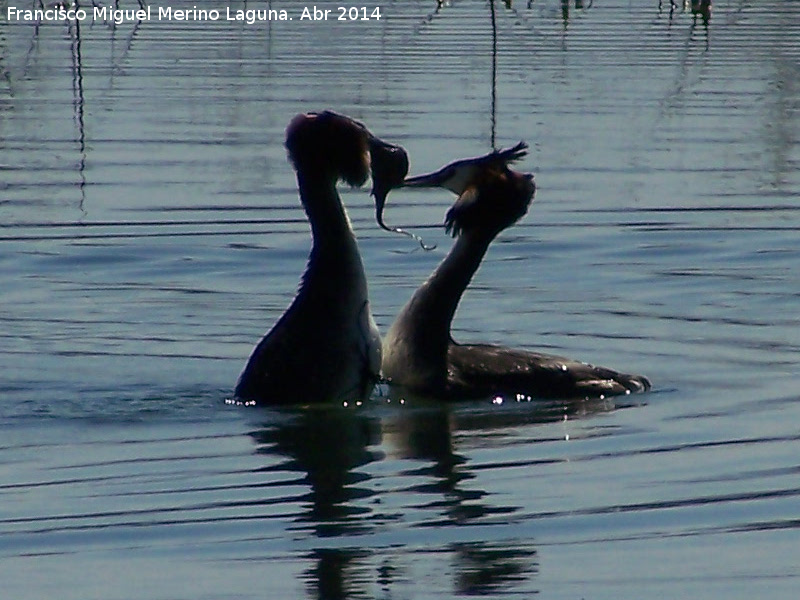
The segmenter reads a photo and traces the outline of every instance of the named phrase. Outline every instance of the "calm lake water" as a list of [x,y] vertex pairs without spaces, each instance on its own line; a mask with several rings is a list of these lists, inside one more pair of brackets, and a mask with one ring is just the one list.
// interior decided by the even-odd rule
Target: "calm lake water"
[[[288,22],[187,21],[32,23],[6,21],[9,0],[0,0],[0,559],[3,598],[30,599],[232,600],[274,598],[418,599],[467,597],[572,599],[667,598],[796,598],[800,577],[800,12],[797,0],[716,0],[709,23],[666,0],[496,2],[455,0],[437,10],[435,1],[380,1],[381,20],[337,22],[336,2],[314,2],[332,10],[330,21],[300,22],[300,2],[271,2],[295,18]],[[459,310],[454,328],[458,339],[537,348],[650,376],[654,391],[619,401],[570,405],[481,401],[450,406],[390,401],[384,389],[360,409],[250,410],[225,403],[251,349],[292,300],[309,248],[308,229],[283,147],[284,127],[295,113],[327,107],[362,119],[375,134],[408,148],[414,173],[526,139],[532,150],[520,167],[535,173],[539,192],[530,214],[495,242]],[[450,246],[439,224],[453,198],[444,191],[398,191],[391,196],[386,219],[420,233],[439,248],[429,254],[375,226],[367,189],[343,192],[368,271],[373,311],[382,331]],[[267,4],[163,1],[152,6],[265,9]]]

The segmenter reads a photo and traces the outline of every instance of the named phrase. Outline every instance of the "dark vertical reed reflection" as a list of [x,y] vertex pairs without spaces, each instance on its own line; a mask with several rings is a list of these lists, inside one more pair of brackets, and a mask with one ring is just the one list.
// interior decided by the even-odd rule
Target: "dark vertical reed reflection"
[[133,47],[133,43],[142,25],[142,20],[137,20],[127,37],[122,51],[118,55],[116,50],[117,30],[116,26],[112,27],[111,40],[111,51],[110,53],[111,59],[110,82],[112,86],[114,78],[121,70],[123,64]]
[[[79,208],[86,217],[85,202],[85,194],[86,178],[85,174],[86,158],[85,128],[84,115],[84,97],[81,46],[81,38],[80,21],[76,18],[70,25],[72,65],[73,107],[78,136],[77,141],[79,153],[78,170],[80,195]],[[76,10],[81,7],[76,1],[75,5]]]
[[[493,149],[497,149],[496,142],[497,104],[497,24],[495,2],[492,0],[490,3],[491,15],[492,37],[492,57],[491,80],[491,138],[490,142]],[[510,1],[507,7],[510,8]]]
[[5,62],[4,58],[6,55],[6,44],[5,31],[0,29],[0,77],[4,82],[3,87],[8,89],[3,91],[3,96],[7,95],[10,97],[14,95],[11,92],[11,79],[10,72],[3,62]]
[[[497,149],[496,142],[497,121],[498,103],[497,85],[498,73],[498,26],[497,19],[496,0],[489,0],[491,32],[491,53],[490,96],[490,144],[493,149]],[[424,18],[423,24],[429,23],[440,14],[443,8],[452,6],[443,0],[437,0],[436,8]],[[506,9],[513,10],[512,4],[512,0],[502,0]]]
[[[682,15],[690,11],[692,16],[692,21],[689,32],[689,39],[693,37],[698,25],[698,18],[702,25],[704,33],[705,45],[705,49],[708,50],[710,46],[710,24],[711,8],[712,4],[711,0],[682,0],[682,4],[678,4],[677,0],[668,0],[668,27],[672,26],[678,9],[680,8]],[[658,0],[657,13],[659,16],[664,15],[666,0]]]
[[659,16],[663,15],[665,8],[665,4],[669,3],[668,16],[668,22],[670,26],[672,24],[677,6],[675,0],[658,0],[658,4],[657,13]]
[[[564,32],[567,30],[570,18],[570,11],[571,9],[570,0],[561,0],[561,13]],[[576,11],[582,11],[591,8],[593,4],[593,0],[586,1],[584,0],[574,0],[574,7]],[[529,10],[532,4],[530,1],[528,5]]]

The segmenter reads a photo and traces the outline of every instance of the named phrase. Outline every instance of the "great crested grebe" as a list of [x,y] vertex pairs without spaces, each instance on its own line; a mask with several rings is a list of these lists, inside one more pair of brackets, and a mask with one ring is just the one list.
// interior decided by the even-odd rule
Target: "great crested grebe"
[[527,144],[522,144],[477,158],[454,162],[434,173],[406,179],[404,185],[416,187],[444,187],[460,196],[446,214],[445,227],[456,239],[451,251],[403,308],[384,339],[382,373],[389,383],[420,394],[445,399],[453,399],[521,395],[544,398],[574,398],[599,397],[644,391],[650,388],[650,382],[643,376],[625,374],[558,356],[485,344],[459,344],[452,339],[450,332],[453,317],[463,293],[480,264],[491,242],[504,229],[512,225],[527,212],[535,191],[533,176],[512,171],[507,165],[526,154]]
[[403,149],[376,138],[362,124],[342,115],[327,111],[297,115],[288,126],[285,145],[296,172],[301,201],[311,225],[312,248],[296,297],[284,314],[254,349],[236,387],[235,396],[241,402],[261,404],[313,403],[331,401],[363,400],[369,396],[378,377],[381,361],[381,337],[370,312],[366,277],[354,234],[335,186],[340,179],[352,186],[362,186],[372,171],[375,200],[382,204],[389,189],[401,183],[408,170],[408,158]]

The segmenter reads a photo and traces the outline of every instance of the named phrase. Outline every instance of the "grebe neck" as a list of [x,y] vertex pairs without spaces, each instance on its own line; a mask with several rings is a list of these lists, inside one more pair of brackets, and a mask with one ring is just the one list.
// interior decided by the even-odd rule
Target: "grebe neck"
[[345,210],[336,188],[336,178],[324,173],[307,174],[298,171],[297,178],[301,200],[311,226],[314,247],[327,247],[331,245],[353,242],[355,237]]
[[428,279],[414,294],[405,306],[387,334],[384,350],[384,375],[390,379],[402,373],[403,378],[413,384],[415,380],[434,393],[442,393],[447,387],[447,359],[451,324],[462,295],[478,268],[494,236],[478,232],[464,232],[456,240],[449,253]]
[[480,265],[493,237],[472,233],[465,233],[457,238],[449,253],[427,280],[412,297],[413,311],[419,318],[428,318],[439,325],[435,327],[438,331],[437,336],[449,340],[450,325],[462,296]]

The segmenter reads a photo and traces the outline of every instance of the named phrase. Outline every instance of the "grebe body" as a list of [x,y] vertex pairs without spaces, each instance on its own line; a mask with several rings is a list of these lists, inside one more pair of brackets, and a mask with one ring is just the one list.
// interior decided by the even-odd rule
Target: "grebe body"
[[377,174],[373,171],[374,185],[379,186],[387,173],[400,180],[407,172],[407,158],[404,151],[373,136],[362,124],[332,112],[298,114],[287,128],[286,148],[296,171],[301,202],[311,224],[312,248],[296,297],[284,314],[254,349],[236,387],[235,393],[237,400],[259,404],[283,404],[362,400],[369,396],[378,377],[381,361],[381,339],[370,310],[366,277],[353,230],[336,189],[339,179],[353,186],[361,186],[370,174],[370,168],[379,167],[381,181],[375,181]]
[[512,171],[507,164],[525,155],[526,144],[474,159],[455,162],[434,173],[407,179],[406,185],[420,187],[430,186],[445,187],[460,196],[446,215],[445,226],[457,238],[450,252],[403,308],[385,337],[383,347],[382,372],[390,383],[420,394],[445,399],[454,399],[519,395],[544,398],[576,398],[608,396],[643,391],[651,386],[646,377],[625,374],[558,356],[485,344],[459,344],[452,339],[450,332],[452,320],[461,298],[494,238],[526,213],[534,195],[535,186],[532,175]]

